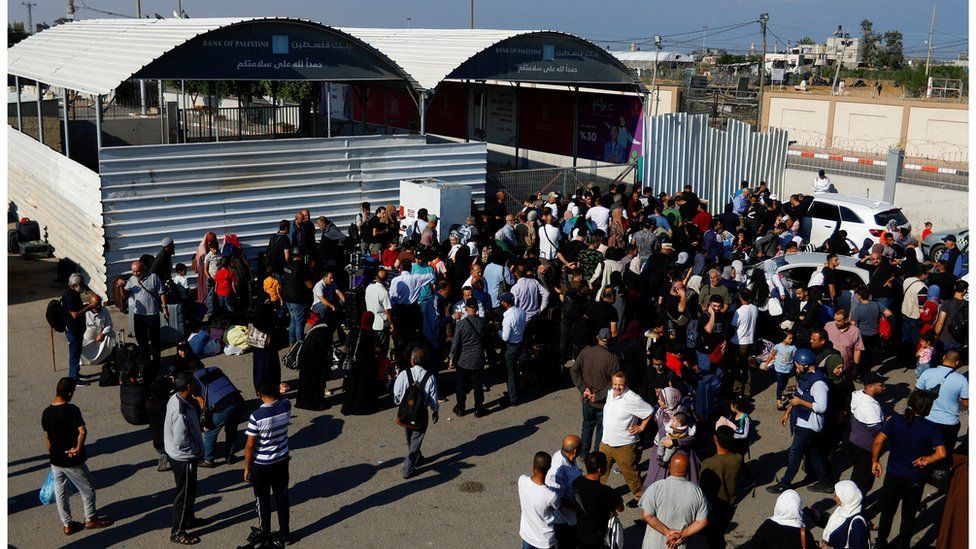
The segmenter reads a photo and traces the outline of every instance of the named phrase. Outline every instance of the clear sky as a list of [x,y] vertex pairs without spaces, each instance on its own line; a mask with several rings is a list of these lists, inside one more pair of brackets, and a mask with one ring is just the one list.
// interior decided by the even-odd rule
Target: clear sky
[[[631,41],[644,42],[642,49],[652,49],[650,36],[664,34],[664,49],[687,52],[700,47],[704,25],[706,47],[746,50],[753,44],[760,45],[759,24],[733,28],[737,24],[756,20],[761,12],[769,12],[768,50],[774,49],[777,38],[794,42],[806,35],[821,43],[841,25],[853,35],[860,35],[859,25],[862,19],[872,19],[875,31],[900,30],[904,35],[905,55],[924,55],[932,5],[930,0],[652,0],[631,1],[535,0],[475,0],[475,26],[484,28],[551,29],[579,34],[611,49],[625,49]],[[470,3],[466,0],[359,0],[333,1],[299,0],[183,0],[183,8],[190,17],[249,15],[273,15],[299,17],[338,26],[393,27],[467,27]],[[957,52],[968,48],[968,6],[966,0],[937,0],[934,43],[937,57],[954,57]],[[83,6],[134,17],[136,0],[75,0],[78,19],[110,17]],[[33,22],[50,22],[65,15],[66,0],[35,0]],[[171,17],[177,6],[177,0],[141,0],[143,13]],[[27,11],[21,0],[8,0],[8,21],[27,21]]]

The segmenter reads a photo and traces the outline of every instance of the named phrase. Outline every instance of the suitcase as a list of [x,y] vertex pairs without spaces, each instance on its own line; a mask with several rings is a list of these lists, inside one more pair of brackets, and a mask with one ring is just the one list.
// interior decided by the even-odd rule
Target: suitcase
[[177,343],[185,338],[185,321],[183,307],[182,303],[168,304],[169,317],[168,319],[160,312],[160,342],[165,345]]
[[141,425],[147,425],[149,422],[148,414],[146,410],[146,402],[148,398],[149,390],[149,384],[138,384],[128,385],[124,384],[120,386],[120,410],[123,417],[129,424],[138,426]]
[[23,218],[17,222],[16,227],[19,242],[41,241],[41,236],[40,227],[38,222],[27,218]]

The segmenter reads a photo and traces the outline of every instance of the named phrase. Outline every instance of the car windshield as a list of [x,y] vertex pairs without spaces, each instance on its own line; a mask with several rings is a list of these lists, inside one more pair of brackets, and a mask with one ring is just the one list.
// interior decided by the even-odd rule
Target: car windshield
[[875,214],[875,222],[879,225],[884,226],[893,220],[898,225],[909,224],[908,220],[900,209],[893,209]]

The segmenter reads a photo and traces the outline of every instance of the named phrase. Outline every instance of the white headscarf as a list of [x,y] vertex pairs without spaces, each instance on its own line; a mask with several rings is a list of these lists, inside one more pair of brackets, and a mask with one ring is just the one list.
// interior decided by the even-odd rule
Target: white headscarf
[[862,509],[862,494],[855,484],[849,480],[844,480],[835,484],[835,493],[837,497],[841,502],[839,506],[830,516],[823,532],[823,540],[827,541],[833,533],[849,519],[860,514]]
[[744,271],[744,263],[740,260],[734,260],[731,265],[735,269],[734,282],[741,283],[746,282],[746,277]]
[[771,520],[783,526],[801,528],[803,527],[802,512],[802,501],[800,495],[794,490],[786,490],[777,499],[774,509],[774,513]]

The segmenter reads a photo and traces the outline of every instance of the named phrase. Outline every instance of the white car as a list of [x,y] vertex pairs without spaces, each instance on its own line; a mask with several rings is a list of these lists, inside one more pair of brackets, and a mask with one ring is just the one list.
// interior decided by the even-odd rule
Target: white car
[[906,228],[910,231],[911,225],[900,209],[892,204],[865,198],[829,193],[813,194],[813,200],[801,223],[799,234],[806,241],[818,249],[837,230],[846,230],[848,239],[859,248],[867,238],[874,243],[878,242],[882,233],[889,222],[894,221],[899,228]]
[[[776,267],[776,272],[782,276],[785,285],[790,289],[807,284],[815,271],[826,265],[828,254],[819,252],[803,252],[778,256],[753,265],[745,267],[745,273],[748,279],[756,269],[764,272],[767,264],[772,263]],[[850,303],[853,296],[852,291],[857,287],[868,284],[870,276],[868,271],[856,265],[857,258],[849,256],[838,256],[839,263],[835,273],[836,286],[839,293],[841,303]]]

